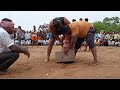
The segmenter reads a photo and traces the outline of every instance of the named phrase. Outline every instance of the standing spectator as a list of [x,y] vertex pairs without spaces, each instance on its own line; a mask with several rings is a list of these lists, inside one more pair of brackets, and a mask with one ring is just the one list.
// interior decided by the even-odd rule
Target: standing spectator
[[19,43],[19,46],[21,46],[22,35],[23,31],[21,27],[22,26],[18,26],[17,33],[17,39]]
[[[87,47],[88,45],[89,49],[90,52],[90,48],[86,39],[85,40],[86,44],[85,42],[85,47],[84,51],[87,51]],[[85,21],[88,22],[88,18],[85,18]]]
[[80,17],[79,21],[83,21],[82,17],[81,19]]
[[32,48],[34,44],[35,45],[37,46],[38,42],[37,31],[36,30],[36,26],[33,26],[33,31],[31,33],[32,44]]
[[76,20],[77,19],[72,19],[72,22],[75,22]]

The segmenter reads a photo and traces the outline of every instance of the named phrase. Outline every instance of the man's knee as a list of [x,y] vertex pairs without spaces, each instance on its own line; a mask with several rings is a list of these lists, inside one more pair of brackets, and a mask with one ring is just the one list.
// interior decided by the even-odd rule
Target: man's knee
[[79,38],[79,36],[75,44],[75,49],[79,49],[84,41],[84,38]]
[[16,61],[19,57],[19,53],[17,52],[13,52],[12,56]]
[[94,48],[95,47],[94,38],[95,34],[93,32],[89,34],[88,32],[87,38],[87,42],[90,48]]
[[19,53],[17,52],[12,52],[10,53],[11,57],[10,57],[2,63],[0,65],[0,71],[5,71],[16,61],[19,57]]
[[89,48],[93,48],[96,47],[93,40],[88,40],[87,42],[89,46]]
[[91,48],[91,49],[97,47],[95,45],[92,45],[88,47]]
[[49,44],[49,46],[53,46],[55,41],[50,41]]

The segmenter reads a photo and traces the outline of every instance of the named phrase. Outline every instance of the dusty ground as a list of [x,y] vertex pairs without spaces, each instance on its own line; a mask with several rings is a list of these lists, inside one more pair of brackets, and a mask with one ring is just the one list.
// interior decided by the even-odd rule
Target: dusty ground
[[61,50],[61,46],[54,46],[51,54],[50,61],[51,62],[45,63],[44,61],[46,58],[47,46],[42,46],[36,47],[29,47],[29,50],[31,54],[31,57],[29,58],[23,54],[20,54],[20,58],[8,69],[9,71],[10,69],[11,73],[6,75],[0,75],[0,79],[120,79],[120,47],[97,47],[98,57],[98,65],[93,65],[89,64],[92,63],[93,59],[91,52],[87,51],[88,52],[83,52],[84,46],[81,51],[79,50],[78,54],[77,54],[75,63],[71,63],[67,64],[63,63],[56,63],[55,58],[55,52]]

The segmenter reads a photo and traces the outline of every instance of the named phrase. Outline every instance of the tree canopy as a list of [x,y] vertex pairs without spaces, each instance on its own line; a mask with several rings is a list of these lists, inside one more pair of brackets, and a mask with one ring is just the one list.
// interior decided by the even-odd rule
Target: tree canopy
[[102,30],[105,32],[112,32],[112,31],[116,32],[120,32],[120,18],[116,16],[117,17],[110,17],[112,18],[106,17],[102,20],[104,21],[97,21],[93,23],[93,25],[96,29],[98,33],[99,32]]

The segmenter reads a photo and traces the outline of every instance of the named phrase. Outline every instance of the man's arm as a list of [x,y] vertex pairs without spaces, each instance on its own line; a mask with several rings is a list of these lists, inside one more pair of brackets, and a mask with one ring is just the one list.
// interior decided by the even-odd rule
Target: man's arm
[[23,49],[16,45],[15,45],[13,40],[11,39],[9,34],[5,32],[0,34],[1,41],[1,45],[8,47],[11,51],[21,53],[23,53],[29,57],[30,55],[30,54],[27,50]]
[[62,47],[63,45],[63,40],[59,38],[60,37],[56,34],[53,34],[53,35],[57,41],[58,39],[61,44]]
[[66,55],[69,50],[69,47],[71,39],[71,35],[65,34],[65,38],[63,42],[64,44],[63,46],[64,52]]
[[56,38],[54,39],[60,40],[58,41],[62,44],[60,45],[63,46],[63,42],[62,39],[60,39],[58,35],[56,33],[53,25],[52,22],[49,24],[51,34]]
[[70,46],[69,44],[69,49],[73,49],[77,39],[77,36],[72,36],[71,39]]
[[28,59],[30,57],[30,53],[28,52],[27,48],[22,48],[16,45],[12,45],[8,48],[12,51],[15,52],[23,53],[28,56]]
[[[67,54],[69,50],[69,49],[73,49],[77,39],[77,36],[72,36],[70,41],[70,38],[69,40],[65,40],[64,47],[64,53]],[[67,43],[70,42],[70,44]]]

